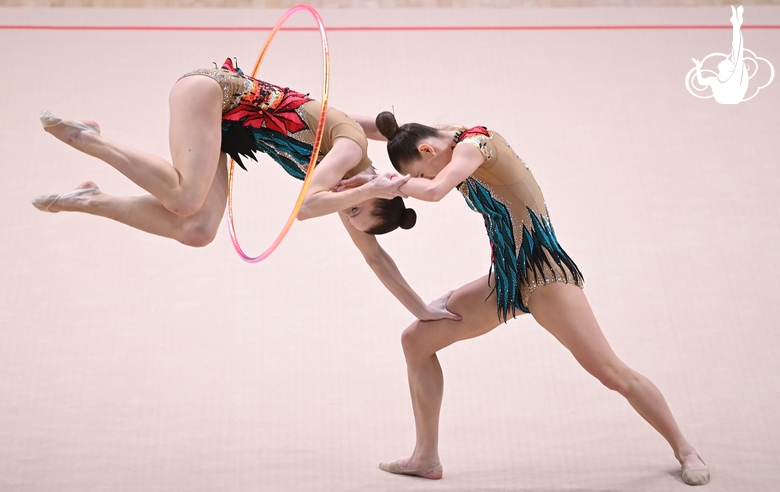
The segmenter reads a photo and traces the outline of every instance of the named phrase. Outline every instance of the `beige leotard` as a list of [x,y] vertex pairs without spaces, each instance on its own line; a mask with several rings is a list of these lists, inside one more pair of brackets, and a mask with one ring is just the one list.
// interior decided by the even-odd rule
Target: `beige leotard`
[[581,287],[583,283],[583,277],[576,265],[559,245],[552,226],[542,192],[531,172],[523,161],[499,134],[484,127],[467,128],[456,133],[455,145],[474,145],[481,151],[484,158],[483,164],[458,187],[471,208],[483,215],[493,254],[492,265],[492,279],[495,283],[500,318],[504,320],[514,315],[516,309],[529,313],[528,302],[532,292],[539,286],[555,282],[572,283]]
[[[247,156],[254,159],[253,154],[258,151],[266,153],[282,165],[285,170],[296,178],[303,179],[309,164],[321,109],[320,103],[301,93],[249,77],[233,67],[233,62],[229,58],[221,68],[196,69],[182,76],[204,75],[214,79],[223,90],[223,135],[222,150],[230,155],[244,168],[241,156]],[[328,107],[317,163],[330,152],[337,138],[346,138],[358,144],[362,150],[362,158],[344,177],[350,177],[372,167],[367,154],[367,140],[362,127],[345,113],[332,107]]]

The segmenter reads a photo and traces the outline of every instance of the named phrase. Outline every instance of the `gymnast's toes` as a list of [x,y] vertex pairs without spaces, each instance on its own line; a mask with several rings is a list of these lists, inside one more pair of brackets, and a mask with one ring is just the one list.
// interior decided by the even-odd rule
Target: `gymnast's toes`
[[688,485],[706,485],[710,480],[710,474],[707,466],[695,450],[685,455],[680,459],[682,467],[681,477],[684,483]]
[[40,113],[39,118],[45,130],[64,142],[73,145],[80,143],[86,138],[93,136],[100,135],[100,127],[95,121],[77,121],[65,120],[45,110]]
[[62,194],[47,194],[38,196],[32,200],[33,207],[45,212],[56,213],[61,211],[76,210],[76,205],[90,199],[100,192],[95,182],[87,181],[78,186],[75,190]]
[[384,463],[379,463],[379,468],[389,473],[407,475],[433,480],[441,479],[443,474],[443,469],[440,462],[436,462],[427,466],[419,467],[411,467],[407,468],[408,462],[401,468],[400,460],[392,462]]

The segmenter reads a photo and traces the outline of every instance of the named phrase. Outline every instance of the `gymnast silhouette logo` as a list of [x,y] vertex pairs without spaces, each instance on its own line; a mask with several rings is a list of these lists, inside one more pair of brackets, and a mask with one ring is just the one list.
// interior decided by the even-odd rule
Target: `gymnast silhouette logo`
[[[743,21],[742,15],[744,10],[741,5],[736,9],[732,6],[732,16],[730,20],[733,26],[732,51],[728,56],[722,53],[712,53],[700,61],[693,59],[695,67],[688,72],[685,79],[686,87],[690,93],[699,98],[707,98],[714,97],[715,101],[721,104],[736,104],[754,98],[760,90],[768,86],[774,78],[774,68],[770,62],[744,47],[742,35],[740,31]],[[756,88],[749,97],[745,97],[751,80],[759,71],[759,61],[764,62],[768,68],[768,80],[762,85]],[[717,66],[718,70],[717,74],[712,70],[702,68],[705,62],[711,58],[720,61]],[[703,76],[703,72],[714,76]],[[706,95],[709,87],[711,94]],[[763,68],[762,73],[767,70]]]

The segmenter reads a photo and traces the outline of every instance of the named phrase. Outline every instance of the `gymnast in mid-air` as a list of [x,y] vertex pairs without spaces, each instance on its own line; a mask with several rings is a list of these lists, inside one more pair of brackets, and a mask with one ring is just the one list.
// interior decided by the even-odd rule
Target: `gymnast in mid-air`
[[[418,320],[405,330],[402,338],[407,362],[418,441],[411,458],[381,465],[387,471],[436,479],[443,475],[438,456],[438,420],[444,382],[435,352],[457,341],[485,334],[519,312],[531,312],[537,321],[565,345],[585,369],[622,395],[668,441],[681,464],[683,481],[691,485],[708,483],[710,472],[680,431],[661,393],[652,383],[619,360],[606,341],[581,290],[582,274],[557,242],[541,193],[529,170],[499,135],[482,127],[454,130],[441,130],[414,124],[398,127],[393,116],[386,112],[376,120],[349,116],[331,107],[327,114],[321,155],[298,217],[304,219],[337,212],[349,234],[378,278]],[[170,238],[191,246],[202,246],[212,242],[224,213],[227,196],[227,154],[243,166],[242,158],[259,151],[268,154],[293,176],[302,180],[311,155],[319,104],[300,93],[243,75],[228,59],[221,68],[201,69],[185,74],[170,91],[170,133],[171,161],[104,139],[96,122],[64,120],[44,111],[40,118],[47,132],[81,152],[105,161],[149,193],[138,197],[120,197],[104,194],[89,180],[69,193],[42,195],[32,202],[38,209],[50,212],[75,211],[109,218],[146,232]],[[411,289],[388,254],[379,245],[374,235],[414,226],[415,214],[403,204],[402,195],[435,202],[456,186],[473,209],[483,214],[493,248],[493,272],[427,304]],[[408,176],[375,173],[366,154],[366,137],[388,141],[388,151],[395,168]]]
[[[40,210],[49,212],[72,211],[107,217],[145,232],[173,239],[190,246],[205,246],[213,240],[223,216],[228,192],[227,154],[243,166],[242,156],[254,158],[254,152],[266,153],[295,178],[304,179],[313,151],[313,145],[321,104],[301,93],[244,75],[229,58],[221,68],[198,69],[184,75],[174,85],[170,94],[170,122],[169,135],[172,164],[161,158],[111,141],[102,136],[96,122],[63,120],[44,110],[40,117],[46,131],[79,151],[105,161],[149,193],[144,196],[113,196],[101,192],[95,183],[88,180],[69,193],[41,195],[33,200],[33,205]],[[376,174],[367,155],[367,138],[362,126],[374,129],[371,138],[382,139],[371,118],[347,115],[331,106],[327,111],[320,156],[297,218],[306,219],[336,212],[364,258],[380,280],[417,319],[459,318],[436,303],[427,304],[410,288],[392,259],[374,237],[397,228],[410,229],[416,222],[416,212],[405,207],[399,187],[409,178],[392,173]],[[337,193],[332,190],[342,179],[359,175],[371,176],[361,185]]]
[[[41,112],[41,120],[46,131],[78,150],[108,163],[151,195],[136,197],[115,197],[102,193],[93,182],[85,182],[72,192],[39,196],[32,202],[38,209],[49,212],[74,211],[107,217],[149,233],[171,238],[189,246],[204,246],[213,240],[224,212],[227,194],[227,155],[231,156],[244,168],[241,156],[253,158],[256,151],[268,154],[292,176],[303,180],[311,157],[321,104],[303,94],[246,76],[228,59],[221,68],[200,69],[187,73],[176,82],[170,93],[170,136],[171,164],[159,157],[112,142],[101,135],[98,123],[62,120],[47,111]],[[394,174],[382,174],[374,186],[362,186],[343,193],[332,193],[331,189],[343,178],[361,173],[376,174],[367,153],[366,136],[358,123],[335,108],[328,109],[318,164],[298,217],[304,219],[328,214],[378,198],[383,199],[378,213],[404,214],[402,200],[390,200],[399,196],[398,187],[405,179]]]
[[[567,348],[584,369],[606,386],[624,396],[636,411],[667,440],[680,464],[682,481],[691,486],[709,483],[709,471],[695,449],[682,434],[662,394],[652,382],[626,365],[613,351],[601,330],[582,289],[584,277],[574,262],[560,245],[554,231],[542,192],[530,170],[500,134],[481,126],[470,128],[436,128],[414,123],[398,126],[393,113],[385,112],[377,116],[375,125],[365,125],[369,134],[379,132],[385,137],[390,160],[398,172],[413,176],[399,188],[404,195],[426,201],[438,201],[454,188],[461,193],[472,210],[482,214],[492,248],[491,272],[441,297],[439,309],[461,315],[461,320],[414,321],[403,333],[401,339],[406,360],[416,432],[416,444],[410,457],[379,465],[385,471],[434,479],[442,478],[443,471],[438,452],[439,417],[443,394],[443,374],[436,355],[438,351],[456,342],[486,334],[510,318],[527,312]],[[363,185],[371,176],[360,175],[341,182],[337,190]],[[373,221],[392,220],[383,217]]]

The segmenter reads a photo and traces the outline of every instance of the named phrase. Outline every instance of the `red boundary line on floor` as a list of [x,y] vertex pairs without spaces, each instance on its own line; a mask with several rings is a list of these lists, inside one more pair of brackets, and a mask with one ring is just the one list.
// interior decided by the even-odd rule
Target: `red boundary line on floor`
[[[568,26],[561,26],[390,26],[340,27],[336,26],[327,28],[329,32],[344,31],[499,31],[592,30],[670,30],[691,29],[695,30],[708,29],[733,29],[728,25],[620,25]],[[272,27],[245,27],[185,26],[68,26],[46,25],[0,25],[0,30],[62,30],[85,31],[251,31],[270,31]],[[743,25],[742,29],[780,29],[780,25]],[[287,31],[317,31],[317,27],[288,27],[280,29]]]

